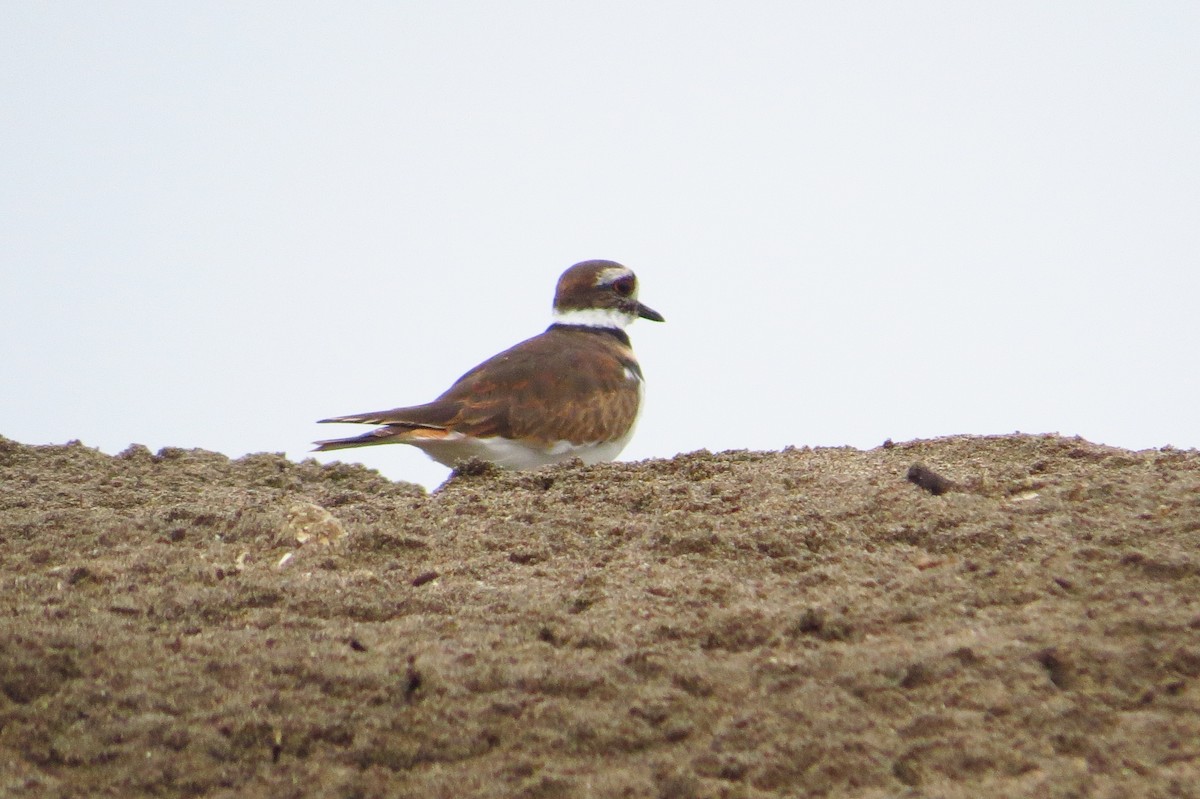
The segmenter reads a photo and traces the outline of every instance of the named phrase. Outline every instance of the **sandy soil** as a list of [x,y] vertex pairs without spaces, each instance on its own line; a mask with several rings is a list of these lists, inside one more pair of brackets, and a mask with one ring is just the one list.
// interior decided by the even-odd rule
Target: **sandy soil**
[[[669,460],[507,474],[474,469],[432,494],[358,467],[257,455],[234,461],[205,451],[135,447],[113,458],[80,445],[30,447],[0,438],[0,796],[429,797],[1190,797],[1200,789],[1200,452],[1174,450],[1130,452],[1057,437],[951,438],[878,447],[688,454]],[[939,496],[905,479],[918,461],[955,485]]]

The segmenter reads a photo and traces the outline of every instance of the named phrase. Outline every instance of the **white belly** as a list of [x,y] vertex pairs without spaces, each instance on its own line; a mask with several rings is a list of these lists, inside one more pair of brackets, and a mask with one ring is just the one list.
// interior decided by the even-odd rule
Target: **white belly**
[[565,441],[559,441],[547,448],[532,446],[522,442],[503,438],[492,438],[480,439],[452,435],[440,440],[422,440],[406,442],[418,447],[437,462],[453,467],[462,462],[474,459],[492,463],[501,468],[518,470],[535,468],[578,458],[588,465],[615,460],[632,436],[632,429],[620,439],[608,442],[575,444]]

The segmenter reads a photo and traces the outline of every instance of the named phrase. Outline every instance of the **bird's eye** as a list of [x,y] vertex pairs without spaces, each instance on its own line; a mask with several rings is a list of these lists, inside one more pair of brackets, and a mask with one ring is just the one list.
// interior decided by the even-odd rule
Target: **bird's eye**
[[620,278],[613,282],[612,286],[614,291],[619,295],[623,297],[630,297],[634,292],[636,283],[632,276],[629,276]]

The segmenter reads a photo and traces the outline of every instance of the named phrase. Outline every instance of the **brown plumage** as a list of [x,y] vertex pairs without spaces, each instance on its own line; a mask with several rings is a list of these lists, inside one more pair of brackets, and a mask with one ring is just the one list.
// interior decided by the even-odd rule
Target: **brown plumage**
[[639,412],[642,383],[641,371],[622,327],[639,317],[662,322],[662,316],[636,300],[636,279],[629,269],[610,261],[587,261],[569,268],[559,280],[554,305],[556,321],[546,331],[491,358],[463,375],[450,389],[428,404],[336,417],[321,421],[384,425],[361,436],[317,442],[319,451],[388,443],[415,445],[448,466],[473,457],[511,468],[526,468],[578,456],[591,463],[614,458],[630,437]]

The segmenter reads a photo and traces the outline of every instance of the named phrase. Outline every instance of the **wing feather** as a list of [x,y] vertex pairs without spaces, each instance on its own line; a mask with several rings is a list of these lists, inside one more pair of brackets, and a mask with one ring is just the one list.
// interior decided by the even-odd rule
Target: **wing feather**
[[387,432],[336,441],[346,447],[385,442],[415,430],[444,431],[485,438],[496,436],[514,439],[530,439],[548,446],[563,439],[574,444],[604,442],[622,438],[636,418],[640,399],[640,372],[631,349],[624,342],[601,331],[552,328],[493,357],[463,375],[442,395],[428,404],[331,418],[323,421],[387,425]]

